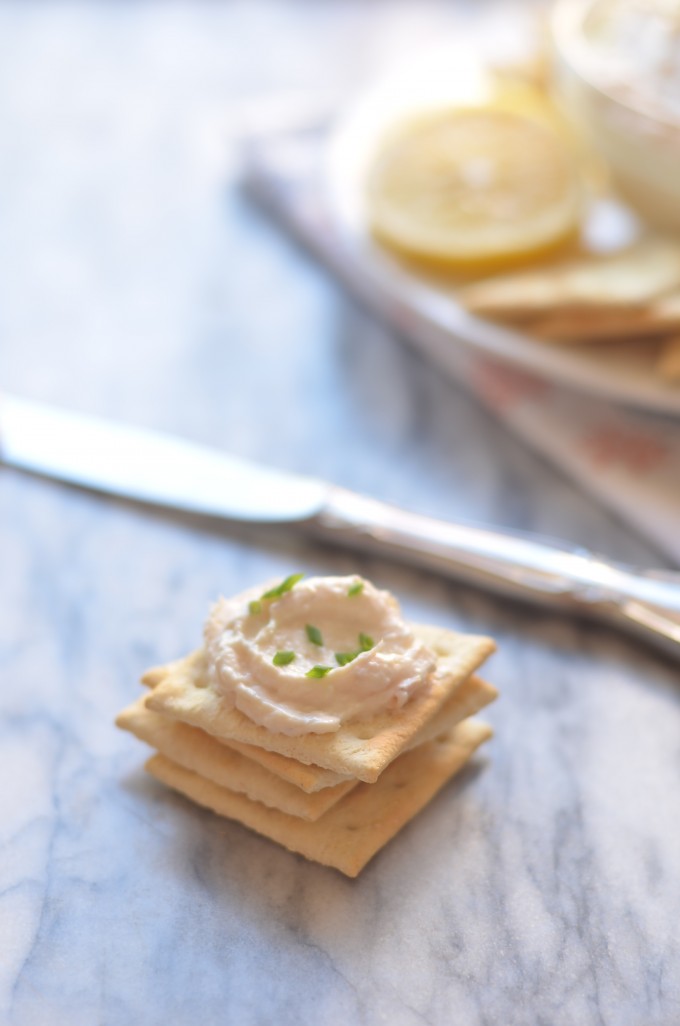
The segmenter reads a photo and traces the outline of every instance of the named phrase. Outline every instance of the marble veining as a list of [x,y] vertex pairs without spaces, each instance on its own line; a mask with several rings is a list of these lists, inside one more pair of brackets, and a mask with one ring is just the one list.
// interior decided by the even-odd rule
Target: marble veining
[[[356,1024],[412,1026],[673,1026],[680,1022],[680,692],[677,667],[612,633],[506,604],[423,573],[321,546],[284,531],[221,531],[0,470],[0,1023],[6,1026]],[[564,536],[628,561],[659,562],[651,550],[503,432],[467,398],[356,307],[240,194],[227,115],[240,96],[259,91],[351,86],[392,46],[421,42],[453,28],[463,9],[433,0],[419,4],[295,0],[181,4],[26,4],[10,0],[0,7],[1,324],[0,383],[9,390],[181,433],[284,468],[309,473],[433,514],[499,523]],[[502,697],[487,713],[497,735],[480,756],[352,882],[177,798],[143,774],[144,746],[111,726],[116,711],[137,695],[140,671],[193,647],[212,598],[297,569],[311,573],[363,573],[397,593],[411,618],[494,635],[500,646],[487,671]]]

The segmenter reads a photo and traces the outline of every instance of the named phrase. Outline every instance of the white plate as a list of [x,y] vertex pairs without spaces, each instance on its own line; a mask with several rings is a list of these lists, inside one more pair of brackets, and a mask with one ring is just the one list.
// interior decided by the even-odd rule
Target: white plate
[[[680,416],[680,389],[664,383],[654,374],[645,343],[565,346],[539,342],[525,334],[470,316],[455,300],[451,290],[409,270],[373,241],[367,228],[364,206],[364,181],[377,142],[391,122],[415,110],[483,97],[488,84],[484,73],[469,51],[447,47],[384,79],[349,110],[337,126],[330,140],[326,170],[331,214],[353,261],[359,263],[374,288],[381,290],[387,302],[391,299],[408,315],[410,310],[434,328],[425,348],[430,358],[446,371],[455,372],[455,346],[468,346],[535,373],[557,384],[645,410]],[[594,205],[585,233],[594,250],[613,250],[634,239],[640,228],[632,214],[612,200]]]

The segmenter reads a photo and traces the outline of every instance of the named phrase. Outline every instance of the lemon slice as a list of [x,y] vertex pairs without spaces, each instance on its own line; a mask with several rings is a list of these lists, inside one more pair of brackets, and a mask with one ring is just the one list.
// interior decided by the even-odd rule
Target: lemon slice
[[545,123],[494,106],[440,112],[410,124],[395,132],[382,146],[368,176],[368,217],[373,232],[387,245],[408,256],[425,262],[469,269],[485,265],[504,266],[545,254],[574,236],[581,215],[582,189],[575,159],[562,138]]

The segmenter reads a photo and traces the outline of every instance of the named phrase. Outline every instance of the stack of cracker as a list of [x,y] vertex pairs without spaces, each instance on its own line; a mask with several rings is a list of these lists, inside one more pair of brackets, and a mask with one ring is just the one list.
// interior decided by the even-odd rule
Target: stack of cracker
[[538,269],[491,277],[462,287],[457,296],[470,312],[515,326],[543,341],[571,344],[637,340],[651,346],[655,369],[667,381],[680,381],[680,245],[660,239],[647,239],[623,251],[603,257],[586,256],[566,262],[550,264]]
[[151,690],[118,716],[116,723],[158,751],[145,765],[149,773],[175,790],[219,814],[239,822],[307,858],[355,877],[374,854],[398,832],[468,760],[475,749],[492,735],[490,727],[470,717],[497,697],[497,691],[473,673],[496,648],[492,640],[428,627],[413,627],[414,632],[438,657],[431,688],[410,700],[400,710],[345,724],[335,733],[290,736],[271,732],[228,705],[209,684],[203,649],[177,662],[149,670],[141,680]]

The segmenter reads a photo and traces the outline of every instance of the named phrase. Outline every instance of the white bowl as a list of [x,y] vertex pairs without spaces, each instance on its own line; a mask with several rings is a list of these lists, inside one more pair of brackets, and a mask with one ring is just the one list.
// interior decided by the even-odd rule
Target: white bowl
[[614,52],[607,61],[607,54],[589,38],[588,25],[594,9],[602,5],[602,0],[558,0],[552,15],[553,65],[555,87],[567,110],[583,131],[590,143],[608,165],[615,185],[626,200],[651,223],[665,231],[680,232],[680,107],[677,112],[654,95],[654,76],[647,73],[643,66],[625,62]]

